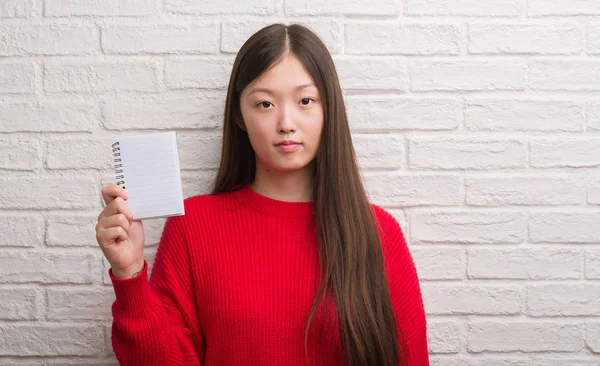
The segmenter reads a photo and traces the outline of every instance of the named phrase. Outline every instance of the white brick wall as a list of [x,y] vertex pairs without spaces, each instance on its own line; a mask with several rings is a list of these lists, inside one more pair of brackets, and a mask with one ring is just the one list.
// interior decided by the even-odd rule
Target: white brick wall
[[[207,0],[0,0],[0,309],[0,365],[116,365],[110,342],[112,290],[106,263],[95,241],[94,224],[101,207],[100,186],[115,179],[110,166],[110,142],[114,136],[172,129],[178,132],[185,197],[206,192],[217,168],[225,91],[235,52],[252,33],[271,22],[302,22],[315,30],[331,50],[339,72],[359,160],[372,201],[389,209],[405,230],[420,275],[428,319],[431,360],[435,366],[600,365],[600,58],[600,3],[596,0]],[[165,220],[147,220],[147,258],[152,261]]]

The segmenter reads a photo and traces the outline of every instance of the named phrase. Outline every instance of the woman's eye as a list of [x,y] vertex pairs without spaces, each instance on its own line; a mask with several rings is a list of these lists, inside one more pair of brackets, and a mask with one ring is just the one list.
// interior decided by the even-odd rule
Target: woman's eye
[[301,102],[303,105],[307,105],[311,102],[309,101],[313,101],[313,99],[311,98],[303,98],[301,101]]
[[264,107],[264,108],[268,108],[268,106],[272,103],[265,101],[258,103],[257,106]]

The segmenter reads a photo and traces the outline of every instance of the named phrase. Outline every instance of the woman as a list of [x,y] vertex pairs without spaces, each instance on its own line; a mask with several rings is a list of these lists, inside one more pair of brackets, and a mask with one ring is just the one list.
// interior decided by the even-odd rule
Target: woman
[[111,266],[109,271],[114,287],[112,346],[122,365],[428,365],[426,322],[416,270],[399,224],[387,211],[369,202],[357,166],[339,80],[330,54],[320,39],[304,26],[275,24],[259,30],[242,46],[235,60],[228,89],[224,119],[221,162],[212,194],[185,199],[185,216],[168,217],[158,248],[150,280],[147,275],[148,262],[143,257],[144,232],[141,221],[132,221],[125,190],[114,184],[101,189],[107,206],[99,216],[96,228],[98,241]]

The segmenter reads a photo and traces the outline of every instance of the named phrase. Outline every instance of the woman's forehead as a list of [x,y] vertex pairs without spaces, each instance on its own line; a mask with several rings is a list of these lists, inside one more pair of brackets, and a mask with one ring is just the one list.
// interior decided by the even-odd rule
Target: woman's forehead
[[248,85],[247,90],[247,95],[259,92],[270,94],[293,93],[309,88],[316,88],[313,79],[304,66],[293,54],[286,55],[276,64],[269,69],[255,81]]

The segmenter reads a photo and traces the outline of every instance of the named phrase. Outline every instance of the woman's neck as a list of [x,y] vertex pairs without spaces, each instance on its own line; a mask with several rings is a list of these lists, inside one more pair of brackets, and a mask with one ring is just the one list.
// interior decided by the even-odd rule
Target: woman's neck
[[312,180],[299,178],[297,175],[292,173],[293,174],[278,174],[278,176],[270,175],[267,177],[260,177],[257,173],[257,178],[249,185],[250,189],[261,195],[277,200],[291,202],[308,202],[312,201]]

